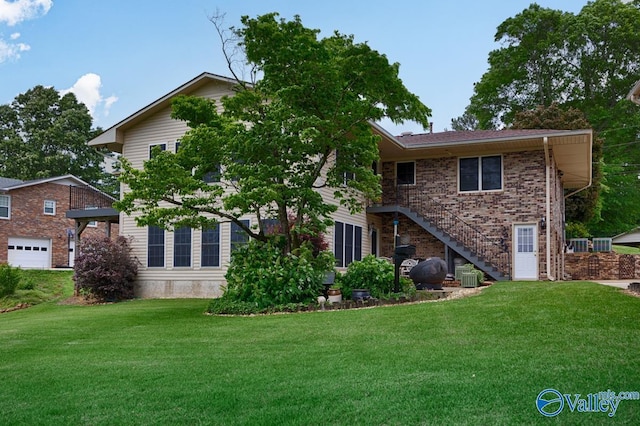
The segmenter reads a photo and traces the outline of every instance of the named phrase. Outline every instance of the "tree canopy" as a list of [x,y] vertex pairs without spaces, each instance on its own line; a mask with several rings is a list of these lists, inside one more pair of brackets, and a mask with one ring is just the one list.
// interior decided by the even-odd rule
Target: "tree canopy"
[[475,85],[473,95],[465,114],[476,119],[479,128],[486,129],[512,126],[516,114],[539,107],[550,107],[554,102],[562,109],[574,108],[581,111],[596,133],[604,142],[602,157],[601,209],[583,213],[583,218],[593,217],[587,222],[591,233],[605,236],[625,231],[638,225],[640,218],[640,166],[640,109],[624,98],[640,76],[640,0],[625,3],[619,0],[596,0],[590,2],[577,14],[542,7],[534,4],[498,26],[495,40],[503,46],[489,53],[489,69]]
[[[299,16],[289,21],[280,18],[276,12],[255,18],[241,17],[242,26],[232,31],[257,82],[248,83],[237,77],[236,95],[222,98],[222,113],[212,99],[183,96],[174,99],[172,117],[186,122],[190,129],[181,139],[178,153],[158,152],[139,171],[125,163],[121,179],[130,188],[118,206],[128,212],[139,211],[138,224],[172,228],[181,226],[208,227],[219,221],[234,222],[256,240],[267,241],[267,222],[277,221],[285,253],[298,247],[306,235],[321,233],[330,223],[337,206],[323,200],[320,190],[329,190],[338,201],[353,211],[362,210],[365,198],[376,199],[380,194],[380,180],[371,167],[378,158],[378,136],[373,133],[370,123],[386,117],[395,122],[411,120],[427,127],[430,110],[414,95],[407,90],[398,76],[399,64],[389,62],[386,57],[364,43],[356,43],[353,37],[336,32],[329,37],[319,38],[319,30],[304,27]],[[240,219],[248,214],[258,218],[258,228],[249,227]],[[231,73],[236,76],[235,64],[229,52],[225,51]]]
[[62,95],[52,87],[44,87],[39,85],[16,97],[10,104],[0,105],[0,176],[24,180],[44,178],[68,174],[72,174],[94,185],[103,186],[109,182],[111,177],[102,170],[103,155],[86,143],[101,130],[92,130],[92,119],[85,105],[78,102],[73,92]]

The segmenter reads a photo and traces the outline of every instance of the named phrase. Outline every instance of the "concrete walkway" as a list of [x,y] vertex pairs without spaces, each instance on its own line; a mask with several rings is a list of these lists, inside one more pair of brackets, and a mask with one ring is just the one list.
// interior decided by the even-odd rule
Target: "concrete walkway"
[[624,289],[628,289],[628,285],[632,282],[636,282],[640,281],[640,280],[635,280],[629,279],[631,280],[594,280],[594,282],[601,284],[610,286]]

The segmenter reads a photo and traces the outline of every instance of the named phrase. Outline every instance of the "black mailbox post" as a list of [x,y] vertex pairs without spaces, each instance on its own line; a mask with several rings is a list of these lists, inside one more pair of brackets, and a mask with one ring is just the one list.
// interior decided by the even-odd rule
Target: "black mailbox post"
[[400,286],[399,282],[400,274],[400,267],[403,261],[412,257],[415,253],[416,246],[412,245],[399,245],[395,248],[393,260],[394,259],[395,274],[394,279],[394,292],[399,294],[400,290]]

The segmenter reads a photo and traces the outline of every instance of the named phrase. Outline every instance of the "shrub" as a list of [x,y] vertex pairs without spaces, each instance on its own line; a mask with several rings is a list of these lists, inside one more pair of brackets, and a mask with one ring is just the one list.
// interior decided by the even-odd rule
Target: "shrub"
[[87,238],[82,241],[81,250],[74,267],[75,272],[73,278],[76,284],[76,290],[87,291],[101,301],[116,301],[133,297],[133,283],[137,274],[138,262],[131,254],[131,250],[128,240],[124,237],[119,237],[114,240],[107,238]]
[[229,269],[226,274],[227,286],[223,297],[231,301],[250,303],[260,310],[273,306],[294,303],[309,303],[315,300],[322,290],[322,282],[326,271],[332,269],[335,260],[332,254],[328,252],[322,252],[317,256],[313,256],[313,248],[310,243],[304,245],[293,253],[284,255],[276,243],[272,241],[266,243],[253,240],[246,245],[234,251]]
[[22,277],[21,272],[19,268],[14,268],[7,264],[0,264],[0,297],[7,296],[13,294],[20,284]]
[[379,298],[384,297],[393,291],[394,279],[394,266],[386,260],[378,258],[373,255],[368,255],[360,261],[355,261],[349,264],[346,272],[339,280],[342,289],[343,297],[350,298],[352,290],[360,288],[369,289],[372,297]]

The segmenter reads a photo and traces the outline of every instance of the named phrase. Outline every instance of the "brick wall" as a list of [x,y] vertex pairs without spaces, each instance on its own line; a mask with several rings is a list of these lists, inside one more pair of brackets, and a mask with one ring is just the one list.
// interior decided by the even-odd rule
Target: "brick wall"
[[581,280],[607,280],[630,279],[640,279],[640,255],[625,255],[612,252],[603,252],[599,253],[569,253],[565,254],[565,266],[568,279]]
[[[503,190],[496,192],[474,193],[458,193],[458,157],[416,160],[416,186],[424,189],[425,193],[442,204],[451,212],[496,242],[504,242],[508,248],[508,252],[512,252],[513,224],[524,223],[539,223],[543,216],[546,220],[546,226],[550,227],[551,254],[550,259],[550,270],[555,279],[562,275],[562,228],[564,209],[563,191],[558,172],[553,166],[551,172],[551,217],[546,217],[546,173],[544,151],[529,151],[503,154]],[[423,257],[444,254],[444,246],[428,233],[400,214],[399,235],[408,234],[411,244],[418,246],[416,256]],[[382,167],[383,189],[383,199],[388,200],[395,200],[395,162],[383,162]],[[383,219],[381,254],[387,257],[393,250],[393,219],[391,214]],[[546,279],[546,230],[538,225],[538,252],[540,279]]]
[[[7,262],[8,252],[8,237],[51,239],[51,266],[68,266],[68,260],[69,238],[66,230],[75,230],[75,221],[64,216],[69,208],[69,186],[51,183],[44,183],[10,191],[7,195],[11,197],[11,220],[0,219],[0,263]],[[94,236],[106,236],[105,223],[99,223],[97,227],[87,227],[82,234],[83,238]],[[53,216],[44,214],[44,200],[53,200],[56,204],[56,210]],[[118,236],[118,224],[111,224],[111,236]]]

